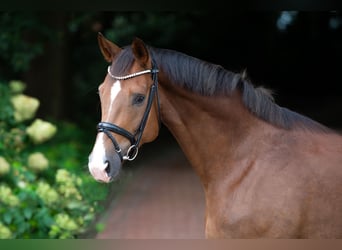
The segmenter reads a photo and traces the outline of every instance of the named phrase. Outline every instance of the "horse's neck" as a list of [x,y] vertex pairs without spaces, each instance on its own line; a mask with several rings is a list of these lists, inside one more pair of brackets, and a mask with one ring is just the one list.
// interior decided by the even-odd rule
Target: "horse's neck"
[[[162,120],[174,136],[193,167],[205,185],[209,182],[211,178],[216,178],[216,175],[227,174],[231,167],[235,164],[231,161],[244,159],[251,155],[250,140],[250,136],[252,133],[254,142],[258,134],[258,128],[263,125],[258,119],[251,115],[243,105],[239,93],[235,93],[230,97],[207,97],[192,93],[185,90],[172,84],[161,84],[160,88],[161,104],[161,112]],[[232,163],[230,167],[229,162]]]

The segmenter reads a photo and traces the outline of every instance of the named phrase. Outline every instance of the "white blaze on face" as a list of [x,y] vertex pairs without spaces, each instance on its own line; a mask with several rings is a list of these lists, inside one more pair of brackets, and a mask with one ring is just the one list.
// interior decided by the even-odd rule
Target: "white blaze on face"
[[117,82],[114,82],[111,88],[110,97],[110,102],[109,109],[107,113],[107,121],[111,113],[114,102],[116,98],[121,90],[121,84],[119,80],[115,81]]
[[[88,166],[89,170],[94,177],[99,180],[107,178],[106,171],[107,165],[108,167],[106,152],[105,148],[104,141],[106,135],[103,133],[99,133],[97,137],[96,141],[91,154],[89,158]],[[118,95],[121,90],[121,85],[120,81],[117,81],[112,84],[112,86],[110,90],[110,102],[109,109],[107,113],[107,117],[103,120],[108,122],[108,119],[111,113],[114,102]]]
[[100,132],[97,137],[94,147],[91,154],[89,158],[88,167],[90,172],[95,179],[104,181],[108,179],[108,175],[106,173],[106,169],[108,165],[108,164],[105,153],[104,142],[104,134]]
[[89,160],[89,168],[91,169],[100,168],[102,169],[105,162],[106,161],[104,143],[104,135],[105,134],[101,133],[99,134],[98,135],[95,144],[92,151],[91,156]]

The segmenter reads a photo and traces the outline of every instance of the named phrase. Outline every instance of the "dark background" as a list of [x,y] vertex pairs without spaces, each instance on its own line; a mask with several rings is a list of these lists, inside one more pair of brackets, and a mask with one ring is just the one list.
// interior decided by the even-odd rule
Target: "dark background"
[[249,77],[255,85],[262,85],[273,90],[278,104],[308,116],[326,125],[336,128],[342,127],[342,78],[341,74],[342,44],[342,16],[340,11],[305,12],[297,11],[283,11],[219,12],[215,11],[139,12],[65,12],[40,11],[42,12],[0,12],[0,80],[4,82],[14,79],[24,80],[28,86],[26,93],[40,99],[39,116],[75,122],[83,129],[93,129],[100,118],[100,106],[97,94],[97,88],[105,76],[107,63],[103,60],[97,44],[97,33],[101,32],[109,39],[122,46],[129,44],[136,35],[152,46],[171,49],[223,66],[230,71],[241,72],[246,69]]

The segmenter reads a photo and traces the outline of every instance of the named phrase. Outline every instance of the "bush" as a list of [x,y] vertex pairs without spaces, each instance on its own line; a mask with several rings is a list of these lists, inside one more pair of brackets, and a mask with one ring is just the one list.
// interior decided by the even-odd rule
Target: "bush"
[[34,118],[36,111],[39,106],[39,100],[22,94],[26,85],[17,81],[13,81],[9,84],[0,83],[0,190],[0,238],[75,238],[80,234],[85,232],[97,213],[100,211],[99,200],[106,198],[109,187],[93,181],[87,170],[85,161],[89,148],[84,142],[84,133],[78,129],[75,125],[59,121],[57,126],[41,119]]

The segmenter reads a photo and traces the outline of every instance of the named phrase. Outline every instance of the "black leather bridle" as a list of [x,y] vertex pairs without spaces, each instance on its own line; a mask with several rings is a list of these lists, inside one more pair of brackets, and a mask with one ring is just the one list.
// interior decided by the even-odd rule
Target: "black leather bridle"
[[[108,73],[113,79],[120,80],[125,80],[139,76],[145,74],[151,74],[153,82],[150,88],[149,95],[146,108],[142,118],[139,126],[134,134],[131,133],[125,129],[114,124],[107,122],[102,122],[98,123],[97,128],[98,132],[103,132],[109,137],[113,144],[116,151],[120,157],[121,161],[126,160],[131,161],[135,159],[138,153],[139,144],[143,134],[147,121],[155,96],[156,96],[158,105],[158,113],[159,127],[160,125],[160,108],[158,92],[158,74],[159,70],[157,69],[156,64],[152,61],[152,68],[150,69],[138,72],[124,76],[114,76],[110,71],[110,65],[108,68]],[[118,134],[125,137],[130,141],[131,145],[128,149],[126,155],[122,155],[122,151],[120,147],[115,138],[111,132]]]

